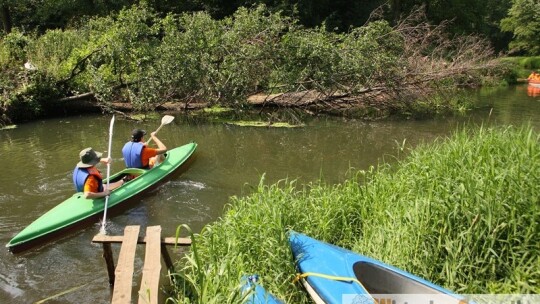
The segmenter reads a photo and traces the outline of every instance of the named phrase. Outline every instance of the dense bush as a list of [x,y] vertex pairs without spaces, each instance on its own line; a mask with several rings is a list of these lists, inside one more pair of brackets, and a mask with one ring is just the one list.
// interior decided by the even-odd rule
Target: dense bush
[[[328,32],[323,28],[306,29],[297,25],[295,20],[269,10],[263,5],[250,9],[240,8],[232,16],[219,20],[212,19],[208,13],[202,12],[178,15],[160,16],[143,4],[120,10],[117,14],[93,18],[79,26],[63,30],[50,30],[39,36],[25,35],[15,31],[0,42],[1,69],[17,69],[29,60],[48,81],[57,85],[60,96],[68,96],[91,92],[103,107],[107,107],[114,101],[130,102],[136,110],[152,110],[166,102],[181,102],[202,101],[240,107],[246,105],[248,96],[257,93],[293,92],[313,89],[329,96],[336,92],[355,95],[371,91],[383,92],[392,103],[399,103],[399,96],[407,96],[436,88],[466,85],[473,79],[479,79],[486,70],[485,62],[490,56],[479,41],[453,40],[444,38],[439,31],[426,24],[401,23],[399,27],[391,27],[385,20],[374,21],[343,34]],[[21,88],[24,84],[15,78],[10,78],[8,87]],[[4,94],[20,94],[18,90],[5,90]],[[28,96],[29,99],[46,101],[40,96]],[[436,86],[443,81],[445,86]]]

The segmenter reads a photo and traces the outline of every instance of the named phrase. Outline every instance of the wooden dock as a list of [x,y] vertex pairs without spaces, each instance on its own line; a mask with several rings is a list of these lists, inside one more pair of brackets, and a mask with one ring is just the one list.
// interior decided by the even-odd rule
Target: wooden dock
[[[100,234],[94,236],[92,243],[101,243],[103,247],[103,256],[106,263],[109,279],[109,284],[113,287],[112,304],[131,303],[132,288],[133,284],[134,263],[137,244],[146,244],[144,263],[138,301],[140,303],[158,303],[159,285],[161,266],[160,256],[162,256],[168,269],[173,273],[174,267],[166,247],[167,245],[186,246],[191,246],[191,240],[188,238],[161,237],[161,226],[151,226],[147,227],[145,237],[139,237],[140,226],[126,226],[123,236],[111,236]],[[116,243],[121,244],[120,252],[118,258],[118,263],[115,268],[111,244]]]

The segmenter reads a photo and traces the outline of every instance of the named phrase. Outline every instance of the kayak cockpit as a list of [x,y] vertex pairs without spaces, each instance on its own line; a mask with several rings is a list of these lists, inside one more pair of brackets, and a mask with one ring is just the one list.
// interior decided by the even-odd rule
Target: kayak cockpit
[[[144,169],[134,168],[127,168],[117,173],[110,177],[110,182],[113,183],[118,181],[127,177],[129,181],[147,172],[148,170]],[[104,184],[108,182],[106,178],[103,182]]]
[[[421,299],[430,299],[437,298],[435,303],[448,304],[452,303],[455,304],[460,303],[458,299],[449,294],[434,287],[401,274],[392,269],[386,268],[376,264],[364,261],[360,261],[353,264],[353,270],[356,277],[361,283],[368,293],[374,297],[387,295],[406,295],[408,302],[412,304],[410,294]],[[395,296],[391,297],[395,300]]]

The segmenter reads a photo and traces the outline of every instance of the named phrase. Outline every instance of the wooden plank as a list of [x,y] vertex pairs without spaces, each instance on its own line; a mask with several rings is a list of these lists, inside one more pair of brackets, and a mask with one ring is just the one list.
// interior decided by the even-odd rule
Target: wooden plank
[[[123,236],[111,236],[100,234],[98,234],[92,239],[92,243],[122,243],[123,239]],[[167,237],[165,238],[161,238],[161,243],[167,245],[173,245],[177,244],[179,246],[191,246],[191,238],[178,238],[178,244],[175,237]],[[147,242],[146,237],[139,237],[137,241],[138,244],[144,244]]]
[[115,280],[113,294],[112,303],[116,304],[131,303],[131,296],[133,281],[134,261],[137,242],[140,226],[126,226],[124,233],[124,239],[119,253],[118,264],[115,271]]
[[158,295],[161,265],[161,226],[148,226],[146,232],[146,247],[145,258],[142,276],[141,285],[139,292],[139,303],[143,303],[158,304]]

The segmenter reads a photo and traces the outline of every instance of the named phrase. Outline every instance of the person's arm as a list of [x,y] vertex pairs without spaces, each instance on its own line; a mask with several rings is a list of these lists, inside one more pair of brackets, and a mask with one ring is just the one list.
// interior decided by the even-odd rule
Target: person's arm
[[108,195],[110,195],[111,190],[112,190],[122,185],[123,185],[124,181],[122,180],[112,183],[111,182],[108,189],[106,184],[104,184],[104,191],[100,192],[96,191],[98,183],[94,176],[90,176],[85,184],[84,189],[84,197],[87,199],[94,199],[106,197]]
[[156,143],[158,147],[156,150],[157,155],[164,154],[166,151],[167,153],[167,147],[157,138],[156,133],[157,132],[152,132],[151,134],[152,140]]
[[84,197],[87,199],[95,199],[105,197],[109,194],[110,194],[110,190],[106,189],[102,192],[84,192]]

